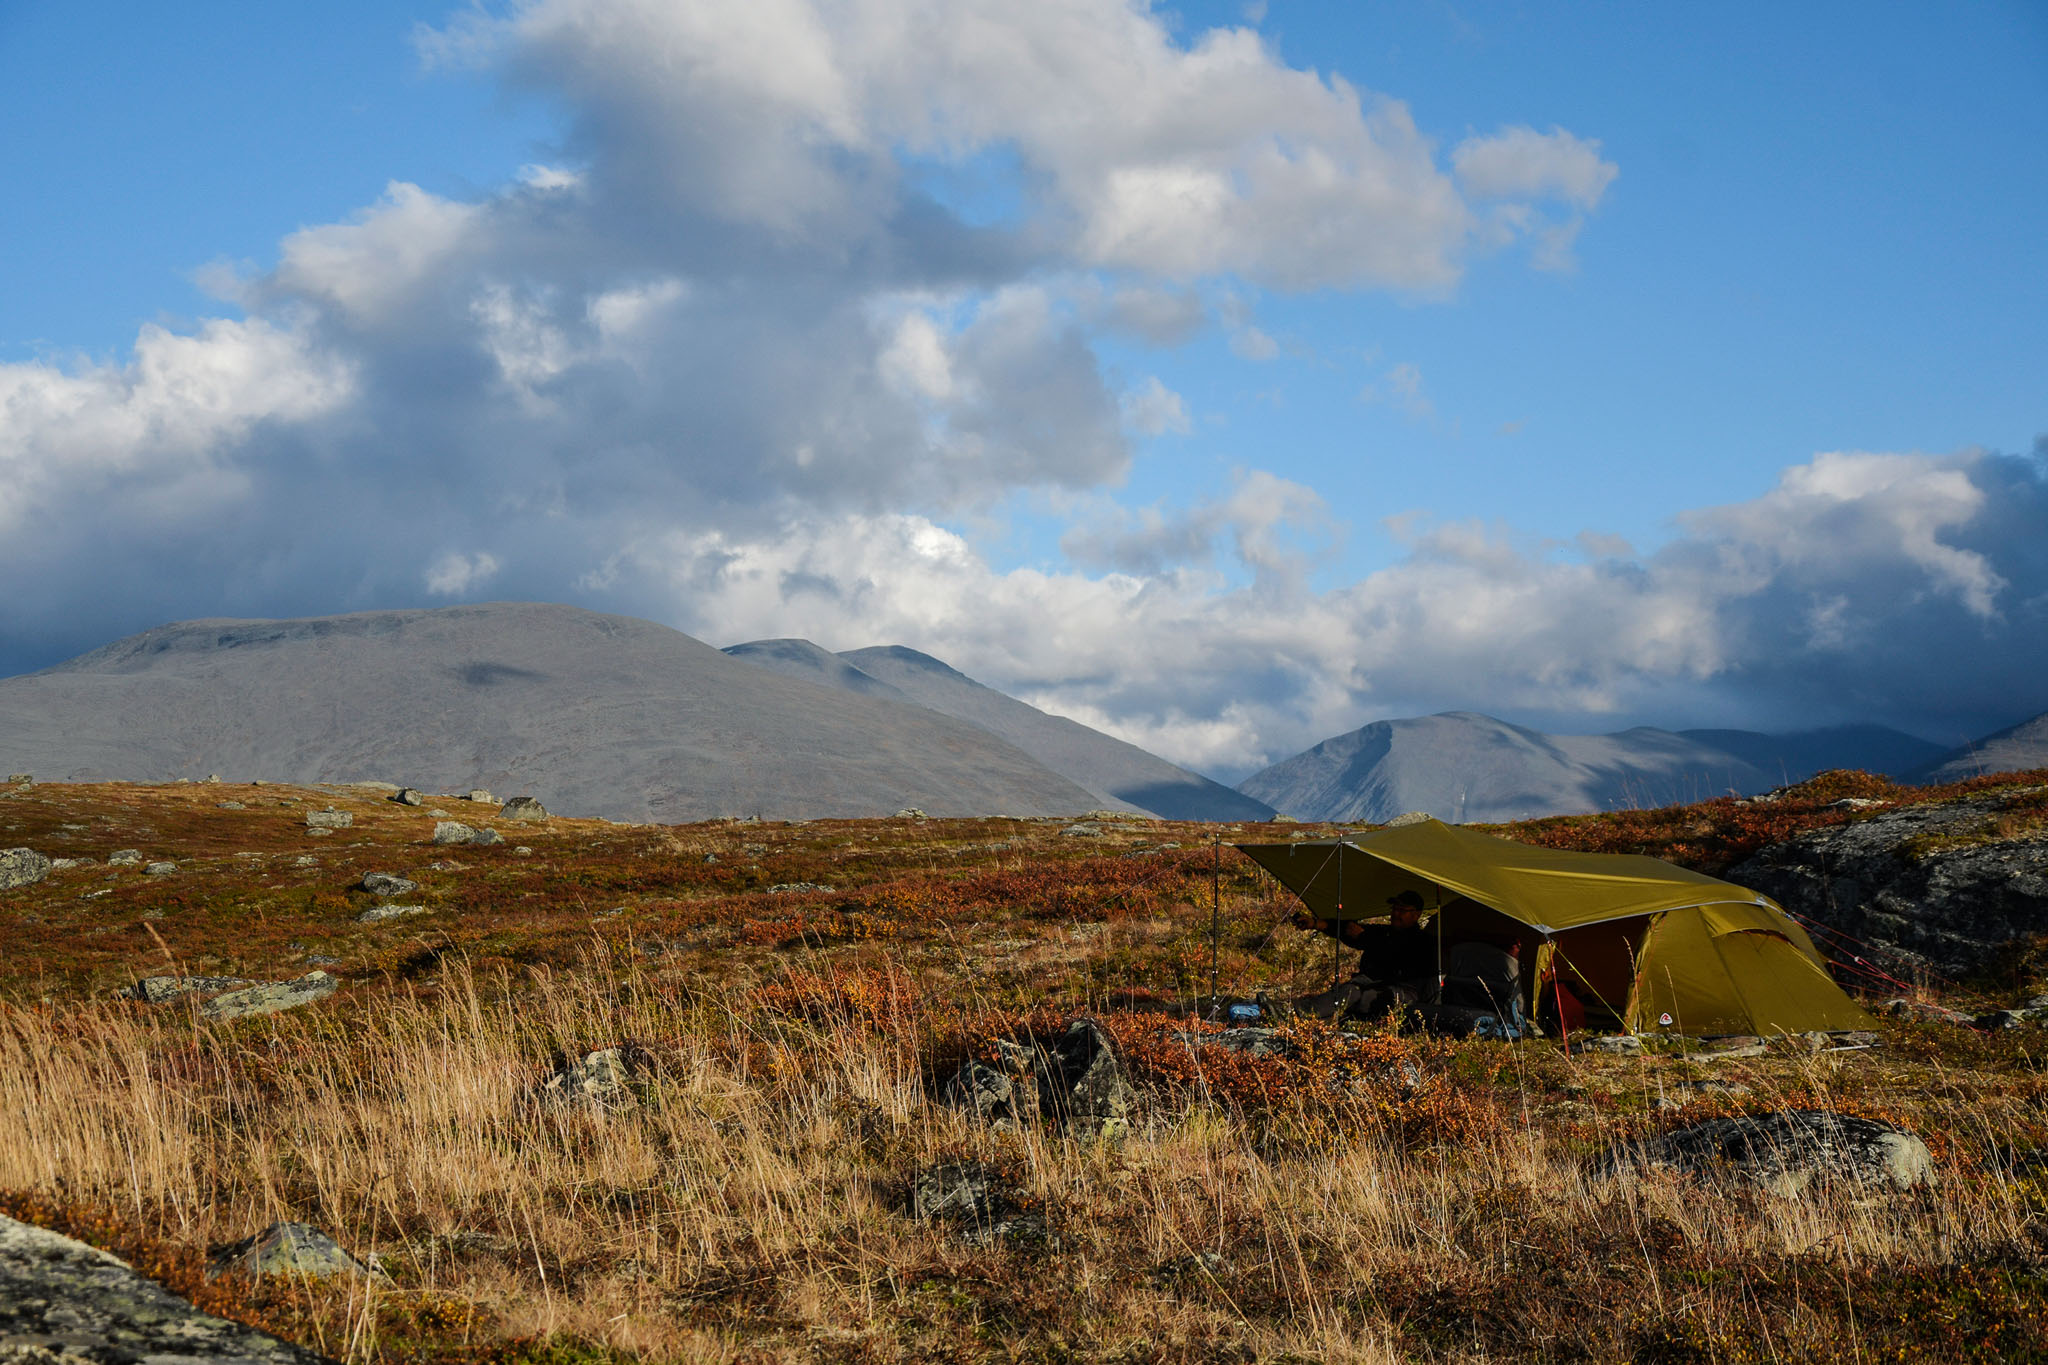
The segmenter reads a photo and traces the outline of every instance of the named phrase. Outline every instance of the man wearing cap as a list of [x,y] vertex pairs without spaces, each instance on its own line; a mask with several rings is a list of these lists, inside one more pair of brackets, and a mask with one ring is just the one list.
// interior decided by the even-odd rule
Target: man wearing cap
[[1420,925],[1425,902],[1418,891],[1405,890],[1387,898],[1390,920],[1387,924],[1316,918],[1303,911],[1292,917],[1296,927],[1330,935],[1361,953],[1358,970],[1350,979],[1327,991],[1295,1001],[1298,1010],[1336,1021],[1349,1015],[1373,1019],[1413,1004],[1428,994],[1437,973],[1436,946],[1433,936]]

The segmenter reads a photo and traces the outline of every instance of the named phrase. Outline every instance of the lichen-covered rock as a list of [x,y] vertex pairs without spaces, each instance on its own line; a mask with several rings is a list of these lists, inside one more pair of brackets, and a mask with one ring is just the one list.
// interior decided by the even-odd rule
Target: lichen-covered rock
[[1188,1032],[1174,1035],[1177,1040],[1193,1048],[1215,1048],[1260,1057],[1291,1055],[1294,1050],[1293,1040],[1277,1029],[1258,1027],[1238,1027],[1214,1033]]
[[487,789],[471,789],[464,799],[470,802],[481,804],[497,804],[497,800]]
[[971,1058],[948,1078],[941,1090],[941,1099],[944,1104],[971,1116],[997,1131],[1014,1130],[1021,1126],[1016,1089],[1010,1076],[998,1069]]
[[549,818],[549,813],[539,801],[531,796],[521,795],[510,799],[499,809],[501,818],[522,821],[543,821]]
[[418,890],[418,883],[398,875],[379,871],[374,871],[364,875],[359,884],[363,890],[375,895],[390,896],[406,895]]
[[423,806],[425,802],[425,795],[416,789],[409,787],[403,787],[389,798],[392,802],[408,806],[416,807]]
[[321,810],[310,810],[305,813],[305,824],[310,829],[335,829],[352,827],[353,821],[353,813],[329,807]]
[[182,995],[219,993],[251,984],[247,979],[239,978],[196,976],[154,976],[139,981],[132,990],[135,998],[152,1004],[161,1003]]
[[384,922],[392,919],[425,913],[426,909],[425,905],[415,904],[388,903],[370,907],[356,917],[357,922],[366,924]]
[[1038,1070],[1041,1109],[1076,1135],[1108,1138],[1127,1134],[1138,1098],[1109,1034],[1094,1019],[1080,1018],[1071,1022],[1066,1033],[1045,1056]]
[[108,864],[116,866],[139,865],[142,861],[142,855],[138,849],[121,849],[108,854]]
[[1926,965],[1944,976],[1961,977],[1983,969],[2016,937],[2048,932],[2048,838],[2040,831],[2003,834],[2016,793],[1995,790],[1958,800],[1901,807],[1806,834],[1758,853],[1726,874],[1728,880],[1771,896],[1788,910],[1839,931],[1853,941],[1835,955],[1867,944],[1887,972],[1903,976],[1899,960]]
[[207,1315],[142,1276],[111,1254],[43,1229],[0,1216],[0,1359],[35,1365],[183,1365],[202,1361],[212,1365],[325,1365],[321,1356],[247,1327]]
[[333,994],[339,984],[337,979],[326,972],[317,970],[292,980],[251,986],[214,997],[203,1006],[203,1012],[210,1018],[222,1020],[273,1013],[309,1004]]
[[164,876],[175,875],[178,871],[177,863],[170,861],[154,861],[145,866],[144,871],[146,875],[155,876]]
[[496,830],[480,829],[457,821],[438,821],[435,827],[431,842],[440,845],[467,844],[483,846],[499,845],[505,841]]
[[565,1061],[538,1087],[542,1098],[555,1103],[585,1103],[604,1108],[620,1108],[632,1103],[634,1097],[629,1084],[634,1068],[634,1057],[628,1049],[615,1047],[591,1052],[579,1061]]
[[1875,1186],[1906,1190],[1932,1181],[1934,1160],[1918,1135],[1882,1122],[1820,1110],[1785,1110],[1705,1121],[1681,1128],[1653,1140],[1614,1149],[1606,1165],[1611,1174],[1643,1167],[1673,1169],[1697,1176],[1726,1176],[1750,1181],[1778,1195],[1795,1196],[1815,1184],[1862,1188]]
[[42,880],[51,869],[51,859],[25,846],[0,850],[0,890],[33,884]]
[[238,1272],[254,1276],[276,1275],[312,1278],[326,1278],[339,1275],[373,1276],[376,1272],[317,1229],[304,1223],[277,1222],[250,1237],[218,1249],[209,1261],[209,1273],[215,1275]]

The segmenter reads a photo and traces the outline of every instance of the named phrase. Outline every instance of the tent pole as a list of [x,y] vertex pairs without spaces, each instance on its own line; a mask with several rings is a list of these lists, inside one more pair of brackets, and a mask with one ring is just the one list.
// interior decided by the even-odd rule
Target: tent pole
[[1339,831],[1336,851],[1337,863],[1337,891],[1335,903],[1335,917],[1332,922],[1333,956],[1333,973],[1332,990],[1342,985],[1342,947],[1343,901],[1342,872],[1343,867],[1342,850],[1347,835],[1346,831]]
[[1555,1002],[1557,1006],[1559,1029],[1565,1053],[1570,1055],[1569,1032],[1562,1001],[1561,980],[1558,951],[1554,937],[1546,935],[1546,940],[1552,948],[1550,963]]
[[1212,895],[1210,1008],[1212,1017],[1217,1007],[1218,977],[1219,973],[1220,905],[1220,831],[1214,837],[1212,856]]

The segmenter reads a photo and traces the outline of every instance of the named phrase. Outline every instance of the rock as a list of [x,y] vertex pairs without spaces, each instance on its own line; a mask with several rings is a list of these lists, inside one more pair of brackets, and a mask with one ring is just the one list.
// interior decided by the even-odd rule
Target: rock
[[225,810],[244,810],[247,808],[244,802],[228,800],[217,803],[217,808]]
[[88,856],[79,858],[57,858],[50,861],[50,871],[59,871],[92,864],[96,861]]
[[1971,1016],[1963,1012],[1930,1003],[1903,998],[1895,998],[1884,1002],[1876,1007],[1878,1012],[1898,1018],[1966,1026],[1974,1022]]
[[238,978],[195,976],[157,976],[143,979],[132,988],[133,997],[155,1005],[189,993],[217,993],[252,984],[246,979]]
[[1987,1031],[1997,1031],[2021,1027],[2029,1021],[2028,1012],[2023,1010],[1997,1010],[1978,1016],[1971,1021],[1974,1028]]
[[432,837],[432,843],[439,845],[470,844],[488,845],[503,843],[503,838],[494,831],[482,830],[460,822],[452,821],[437,821]]
[[220,784],[224,780],[218,773],[207,775],[202,781],[206,784]]
[[1398,815],[1386,822],[1385,828],[1405,827],[1422,823],[1435,818],[1427,812],[1419,811],[1409,811]]
[[514,797],[502,806],[499,813],[502,818],[518,821],[543,821],[549,819],[549,814],[545,807],[536,799],[530,796],[523,795]]
[[1218,1033],[1188,1032],[1173,1035],[1177,1041],[1194,1048],[1213,1047],[1257,1057],[1290,1055],[1294,1050],[1293,1040],[1276,1029],[1257,1027],[1229,1028]]
[[1038,1072],[1041,1111],[1078,1136],[1113,1138],[1127,1133],[1138,1098],[1107,1031],[1094,1019],[1080,1018],[1071,1022],[1065,1035],[1042,1059]]
[[798,893],[831,892],[834,888],[821,884],[805,882],[772,885],[767,890],[767,894],[791,894]]
[[107,860],[109,865],[119,866],[136,865],[142,863],[142,856],[139,850],[133,849],[123,849],[110,853]]
[[715,853],[706,853],[701,861],[705,864],[715,864],[719,861]]
[[356,917],[356,922],[365,924],[381,922],[401,917],[425,913],[427,907],[417,904],[383,904],[366,909]]
[[203,1362],[207,1365],[325,1365],[320,1356],[247,1327],[207,1315],[141,1275],[114,1256],[71,1238],[0,1216],[0,1357],[24,1365],[168,1365]]
[[1878,808],[1891,804],[1881,799],[1845,797],[1829,804],[1829,809],[1856,811]]
[[1955,979],[1990,968],[2006,944],[2020,937],[2048,932],[2048,838],[2001,834],[2016,795],[1993,790],[1956,800],[1890,808],[1764,849],[1724,874],[1726,879],[1774,898],[1787,910],[1845,936],[1827,951],[1846,961],[1860,952],[1868,961],[1848,965],[1873,968],[1906,980],[1921,966]]
[[489,791],[482,789],[471,789],[463,799],[473,803],[486,804],[497,804],[497,800]]
[[416,807],[423,806],[425,802],[425,795],[412,787],[403,787],[389,798],[393,802],[408,806]]
[[922,820],[928,818],[925,812],[917,808],[903,808],[896,811],[893,818],[904,819],[917,819]]
[[26,773],[10,774],[6,779],[7,783],[12,784],[28,784],[33,782],[33,778],[31,774]]
[[336,829],[352,827],[354,814],[330,807],[322,810],[310,810],[305,813],[305,824],[310,829]]
[[942,1162],[920,1171],[911,1182],[910,1209],[912,1216],[921,1221],[940,1219],[989,1221],[996,1210],[997,1198],[990,1169],[981,1162]]
[[374,870],[364,875],[359,884],[362,890],[374,895],[393,896],[411,894],[419,889],[416,882],[394,874]]
[[273,1013],[315,1002],[334,993],[340,982],[325,971],[316,971],[289,981],[256,985],[215,997],[204,1004],[203,1011],[209,1018],[221,1020]]
[[633,1096],[628,1084],[634,1069],[634,1059],[626,1049],[615,1047],[591,1052],[579,1061],[563,1063],[538,1087],[543,1098],[558,1103],[586,1103],[610,1110],[632,1103]]
[[970,1058],[943,1085],[941,1095],[943,1104],[969,1115],[998,1131],[1019,1129],[1021,1122],[1017,1109],[1015,1088],[1009,1074],[979,1061]]
[[315,856],[308,854],[294,856],[293,865],[299,867],[315,867],[319,865],[319,861]]
[[1099,824],[1083,822],[1069,825],[1059,830],[1059,835],[1063,837],[1099,837],[1104,833]]
[[309,1225],[292,1222],[277,1222],[250,1237],[217,1249],[209,1261],[209,1276],[237,1272],[257,1277],[273,1275],[318,1279],[341,1275],[374,1276],[376,1272],[335,1243],[329,1236]]
[[534,851],[530,846],[519,845],[514,847],[512,851],[515,856],[526,857],[531,856]]
[[144,874],[152,876],[164,876],[176,874],[178,869],[174,861],[155,861],[147,864],[144,868]]
[[1617,1175],[1632,1167],[1654,1167],[1677,1170],[1695,1176],[1734,1176],[1786,1197],[1799,1194],[1816,1182],[1857,1188],[1885,1186],[1904,1191],[1932,1181],[1933,1159],[1925,1143],[1912,1133],[1878,1121],[1820,1110],[1788,1110],[1707,1121],[1691,1125],[1637,1145],[1620,1148],[1609,1155],[1608,1172]]
[[0,851],[0,890],[29,885],[43,880],[51,869],[51,859],[25,846]]
[[1594,1053],[1617,1055],[1640,1055],[1644,1049],[1641,1039],[1633,1035],[1586,1035],[1573,1039],[1568,1050],[1573,1054]]

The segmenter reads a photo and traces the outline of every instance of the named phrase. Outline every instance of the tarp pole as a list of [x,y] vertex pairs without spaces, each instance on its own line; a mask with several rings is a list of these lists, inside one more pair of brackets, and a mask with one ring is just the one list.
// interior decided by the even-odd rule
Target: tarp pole
[[1210,1006],[1212,1017],[1217,1007],[1220,929],[1220,832],[1214,836],[1212,861],[1211,977]]
[[1565,1053],[1570,1054],[1568,1025],[1562,1001],[1561,976],[1559,968],[1559,952],[1554,938],[1546,934],[1546,941],[1551,945],[1550,965],[1560,1033]]

